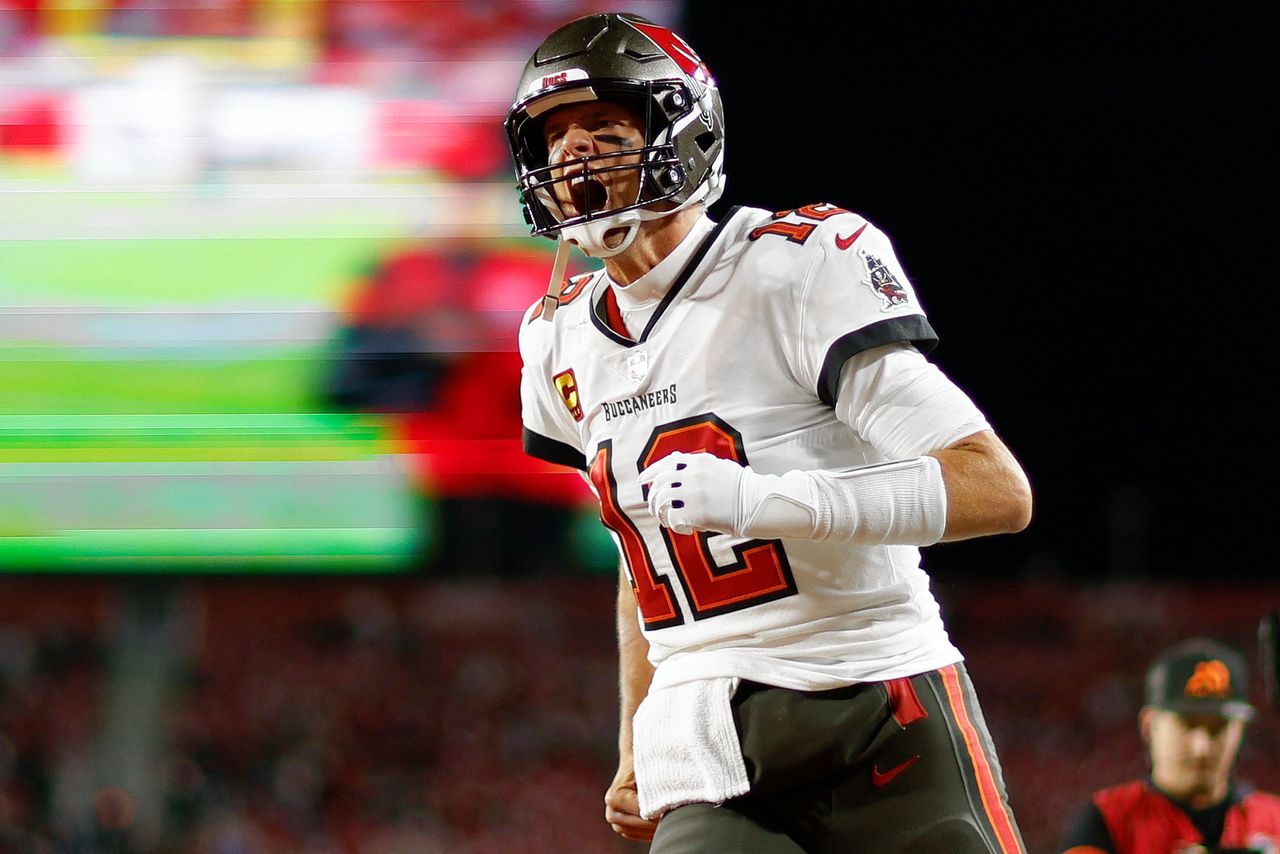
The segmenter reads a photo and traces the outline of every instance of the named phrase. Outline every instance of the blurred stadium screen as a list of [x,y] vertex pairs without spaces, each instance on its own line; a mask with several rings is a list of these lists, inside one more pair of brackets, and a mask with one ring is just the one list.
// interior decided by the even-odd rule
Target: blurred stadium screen
[[[453,482],[464,492],[480,481],[577,502],[582,484],[563,487],[564,474],[518,462],[518,421],[485,431],[430,416],[429,386],[474,354],[504,354],[484,370],[512,370],[517,319],[545,285],[552,244],[531,239],[520,215],[500,126],[520,68],[541,35],[560,22],[610,5],[584,0],[484,3],[407,0],[227,0],[187,3],[0,0],[0,572],[401,571],[432,546],[431,499]],[[679,3],[647,0],[628,7],[662,23],[678,23]],[[608,554],[607,534],[588,523],[581,548],[596,556]]]

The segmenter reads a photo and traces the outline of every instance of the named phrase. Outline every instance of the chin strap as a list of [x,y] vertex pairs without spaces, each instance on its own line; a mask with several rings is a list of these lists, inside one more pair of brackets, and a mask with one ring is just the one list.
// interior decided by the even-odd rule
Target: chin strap
[[[612,257],[626,250],[634,240],[638,232],[643,216],[641,210],[632,210],[563,228],[560,232],[561,238],[577,246],[587,256],[600,259]],[[625,229],[625,233],[616,245],[610,246],[605,243],[605,237],[608,232],[615,229]]]
[[557,241],[557,249],[552,272],[546,295],[542,299],[541,317],[547,321],[551,321],[559,303],[559,295],[562,289],[569,256],[569,245],[563,236]]
[[[689,199],[674,208],[658,211],[640,208],[560,229],[553,270],[546,294],[543,298],[541,316],[545,320],[551,320],[558,305],[569,255],[569,245],[573,244],[589,257],[602,259],[612,257],[626,250],[632,244],[639,232],[642,223],[669,216],[697,204],[709,204],[719,196],[723,183],[723,179],[713,188],[707,181],[693,193]],[[626,229],[625,233],[619,243],[611,247],[604,243],[606,233],[614,229]]]
[[[708,180],[704,180],[685,200],[674,207],[656,210],[650,207],[638,207],[561,228],[559,233],[561,242],[568,241],[589,257],[602,259],[615,256],[629,248],[638,234],[641,225],[646,222],[668,217],[695,205],[709,206],[720,197],[724,186],[724,176],[716,171]],[[554,210],[554,203],[546,190],[536,190],[535,195],[549,212]],[[625,233],[616,245],[610,246],[605,243],[605,237],[608,232],[616,229],[625,229]]]

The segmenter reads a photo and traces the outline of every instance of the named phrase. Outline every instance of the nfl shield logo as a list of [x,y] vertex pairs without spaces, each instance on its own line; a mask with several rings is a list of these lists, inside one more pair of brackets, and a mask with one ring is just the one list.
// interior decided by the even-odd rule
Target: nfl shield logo
[[627,374],[630,380],[634,382],[639,382],[647,375],[648,369],[648,355],[647,350],[638,350],[628,355],[626,363]]

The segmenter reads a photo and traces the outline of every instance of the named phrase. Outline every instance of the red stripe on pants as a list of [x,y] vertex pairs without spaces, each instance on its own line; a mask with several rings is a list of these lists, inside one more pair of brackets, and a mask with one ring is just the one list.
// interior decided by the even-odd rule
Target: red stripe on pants
[[940,670],[950,706],[962,733],[967,752],[973,765],[983,806],[1001,849],[1006,854],[1023,854],[1024,850],[1019,843],[1018,836],[994,775],[990,762],[966,705],[962,686],[955,665],[950,665]]

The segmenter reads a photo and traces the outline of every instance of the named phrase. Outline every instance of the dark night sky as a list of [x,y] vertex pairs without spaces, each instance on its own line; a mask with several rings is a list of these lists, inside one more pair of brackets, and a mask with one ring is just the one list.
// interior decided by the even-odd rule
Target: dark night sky
[[933,358],[974,397],[1027,468],[1038,496],[1036,522],[1018,537],[934,548],[931,563],[1002,576],[1036,573],[1091,577],[1125,574],[1152,577],[1274,578],[1271,496],[1277,473],[1268,400],[1277,385],[1268,344],[1274,275],[1260,257],[1278,217],[1261,200],[1275,201],[1274,145],[1265,153],[1259,121],[1275,109],[1276,51],[1263,42],[1261,22],[1201,15],[1195,20],[1122,20],[1076,11],[892,11],[849,4],[795,4],[806,13],[726,12],[723,4],[693,2],[682,29],[720,83],[727,114],[727,193],[715,212],[740,202],[775,209],[824,200],[861,212],[889,233],[943,340]]

